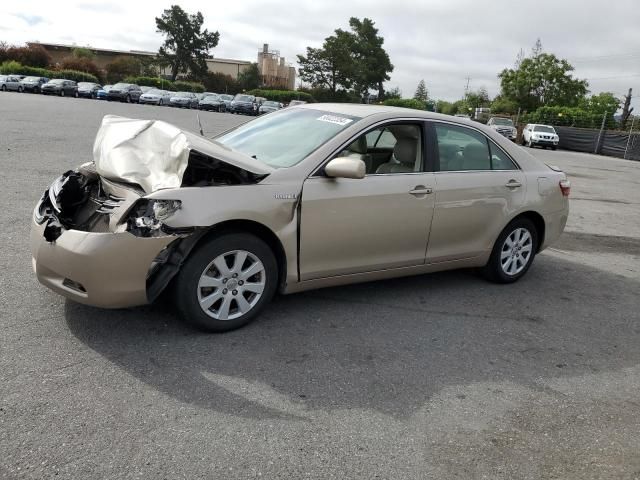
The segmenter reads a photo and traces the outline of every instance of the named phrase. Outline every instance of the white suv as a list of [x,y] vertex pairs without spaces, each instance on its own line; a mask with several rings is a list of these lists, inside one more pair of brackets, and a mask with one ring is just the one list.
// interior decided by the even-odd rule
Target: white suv
[[549,145],[554,151],[557,147],[559,142],[559,137],[552,126],[536,124],[527,124],[523,130],[522,141],[522,145],[525,145],[529,147],[533,147],[537,145],[545,148]]
[[517,135],[517,131],[512,120],[510,118],[502,117],[493,117],[488,120],[487,125],[488,126],[502,135],[507,138],[515,142]]

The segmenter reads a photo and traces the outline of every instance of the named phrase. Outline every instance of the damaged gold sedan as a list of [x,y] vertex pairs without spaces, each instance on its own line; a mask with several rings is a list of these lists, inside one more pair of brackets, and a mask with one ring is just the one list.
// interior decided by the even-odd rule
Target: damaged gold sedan
[[42,284],[75,301],[111,309],[146,304],[171,293],[183,318],[202,329],[224,331],[240,327],[255,317],[276,292],[289,293],[316,288],[466,267],[480,267],[487,278],[507,284],[525,275],[537,253],[559,237],[567,221],[570,185],[564,173],[546,165],[484,126],[452,117],[390,107],[362,105],[315,105],[288,108],[251,121],[210,140],[163,122],[105,116],[94,144],[93,160],[63,174],[44,192],[34,211],[31,238],[34,271]]

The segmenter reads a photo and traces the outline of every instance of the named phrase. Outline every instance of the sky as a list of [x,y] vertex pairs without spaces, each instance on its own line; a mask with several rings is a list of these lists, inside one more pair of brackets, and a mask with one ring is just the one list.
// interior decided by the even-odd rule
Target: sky
[[539,37],[545,51],[566,59],[575,67],[574,76],[588,79],[591,93],[610,91],[620,98],[632,86],[635,97],[632,104],[640,106],[640,1],[636,0],[614,0],[604,3],[591,0],[531,0],[524,2],[509,0],[309,0],[261,0],[217,1],[195,0],[152,1],[78,0],[50,1],[22,0],[0,2],[0,41],[19,44],[30,41],[71,44],[101,48],[157,51],[163,37],[155,31],[155,17],[175,2],[188,12],[202,11],[207,29],[220,32],[220,44],[210,52],[217,57],[255,61],[262,44],[267,43],[296,67],[296,54],[304,53],[307,46],[317,47],[337,28],[348,28],[349,16],[372,18],[385,40],[384,45],[395,67],[386,88],[399,87],[405,97],[412,97],[419,80],[424,78],[431,98],[453,101],[462,97],[468,80],[470,89],[486,88],[492,97],[499,93],[498,74],[502,69],[512,67],[520,48],[528,54]]

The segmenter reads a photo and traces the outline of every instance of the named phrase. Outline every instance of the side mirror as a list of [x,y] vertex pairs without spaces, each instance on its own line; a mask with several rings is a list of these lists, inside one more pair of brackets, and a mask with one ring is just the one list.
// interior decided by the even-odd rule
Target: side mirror
[[359,159],[348,157],[338,157],[330,161],[324,168],[325,174],[330,177],[337,178],[342,178],[361,179],[365,177],[366,171],[365,163]]

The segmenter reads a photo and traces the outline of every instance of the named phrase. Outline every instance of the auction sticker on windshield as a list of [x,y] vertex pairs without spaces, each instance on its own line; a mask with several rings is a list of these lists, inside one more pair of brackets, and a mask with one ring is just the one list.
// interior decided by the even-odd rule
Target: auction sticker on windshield
[[337,116],[333,115],[323,115],[316,120],[337,124],[343,126],[354,121],[351,119]]

